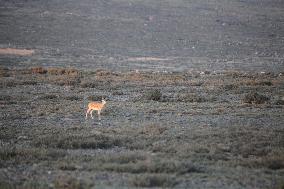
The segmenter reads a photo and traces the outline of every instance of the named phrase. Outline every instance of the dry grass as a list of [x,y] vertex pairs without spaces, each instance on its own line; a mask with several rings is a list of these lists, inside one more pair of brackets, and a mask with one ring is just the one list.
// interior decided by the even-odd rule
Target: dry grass
[[32,67],[30,70],[32,74],[42,74],[59,75],[70,75],[77,76],[81,74],[79,70],[72,68],[50,68],[36,67]]

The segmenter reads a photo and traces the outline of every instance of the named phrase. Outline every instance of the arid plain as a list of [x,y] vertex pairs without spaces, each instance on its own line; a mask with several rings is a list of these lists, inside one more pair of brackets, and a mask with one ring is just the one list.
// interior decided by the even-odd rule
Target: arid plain
[[[284,174],[284,81],[283,42],[284,36],[283,3],[279,1],[227,1],[184,1],[180,0],[166,1],[113,0],[109,1],[98,0],[66,1],[52,0],[0,1],[0,106],[0,188],[141,188],[253,188],[263,188],[282,189]],[[93,119],[85,117],[88,101],[101,101],[103,97],[107,102],[101,114],[101,121],[95,113]],[[15,49],[27,49],[21,51]]]

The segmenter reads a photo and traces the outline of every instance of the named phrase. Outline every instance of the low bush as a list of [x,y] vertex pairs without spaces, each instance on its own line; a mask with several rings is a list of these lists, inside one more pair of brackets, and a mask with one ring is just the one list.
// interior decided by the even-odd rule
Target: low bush
[[184,102],[192,102],[190,103],[196,102],[200,103],[201,102],[205,102],[206,100],[205,98],[197,95],[193,93],[189,93],[187,94],[178,94],[177,99],[177,101]]
[[46,74],[47,72],[47,70],[42,67],[35,67],[31,68],[31,73],[34,74]]
[[69,176],[61,175],[57,177],[54,182],[54,188],[57,189],[85,189],[92,188],[92,186],[91,184],[87,182],[82,180],[77,180],[79,179]]
[[73,95],[75,96],[66,96],[65,99],[67,100],[74,101],[78,101],[82,99],[83,98],[81,98],[78,96]]
[[103,99],[107,100],[106,99],[108,98],[104,95],[91,95],[93,96],[88,96],[87,99],[89,101],[101,101]]
[[39,98],[39,99],[44,100],[49,100],[56,99],[59,97],[57,95],[53,94],[46,94],[40,97]]
[[138,175],[134,177],[130,180],[130,185],[137,187],[172,187],[176,185],[176,180],[174,177],[166,175],[167,174],[141,174],[143,175]]
[[0,67],[0,77],[9,77],[10,76],[9,69],[8,68]]
[[80,84],[81,87],[84,88],[95,88],[100,85],[99,84],[97,81],[90,81],[92,82],[88,81],[82,81]]
[[71,68],[48,68],[47,71],[48,74],[55,75],[80,75],[80,72],[78,70]]
[[162,94],[160,90],[158,89],[153,89],[155,90],[151,90],[145,93],[143,97],[144,97],[145,100],[147,100],[160,101],[162,97]]
[[263,95],[256,92],[251,92],[253,93],[250,93],[244,96],[243,101],[244,103],[255,104],[262,104],[268,102],[270,100],[269,97]]

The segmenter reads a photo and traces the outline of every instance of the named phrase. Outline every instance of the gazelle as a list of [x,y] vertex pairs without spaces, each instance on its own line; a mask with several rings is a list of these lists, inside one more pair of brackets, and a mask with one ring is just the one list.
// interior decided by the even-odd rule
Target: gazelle
[[88,108],[86,114],[86,120],[89,113],[90,114],[92,119],[93,119],[92,113],[95,109],[97,111],[99,120],[101,120],[100,115],[101,111],[105,105],[106,103],[106,102],[103,98],[101,102],[91,102],[88,104]]

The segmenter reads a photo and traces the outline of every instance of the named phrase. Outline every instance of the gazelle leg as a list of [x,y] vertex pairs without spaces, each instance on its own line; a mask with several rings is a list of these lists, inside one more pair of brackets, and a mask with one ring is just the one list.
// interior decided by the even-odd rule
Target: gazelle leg
[[92,114],[94,110],[91,110],[90,115],[91,113],[91,118],[94,119]]
[[98,116],[99,120],[101,120],[100,113],[100,111],[98,111]]
[[85,119],[87,119],[87,115],[89,114],[90,110],[89,108],[86,113],[86,115]]

